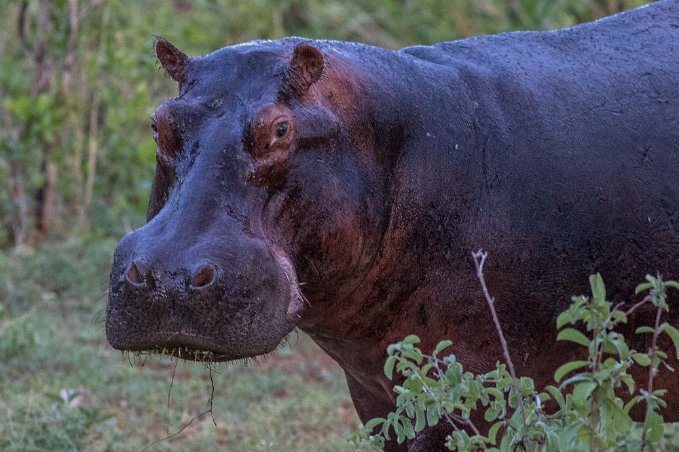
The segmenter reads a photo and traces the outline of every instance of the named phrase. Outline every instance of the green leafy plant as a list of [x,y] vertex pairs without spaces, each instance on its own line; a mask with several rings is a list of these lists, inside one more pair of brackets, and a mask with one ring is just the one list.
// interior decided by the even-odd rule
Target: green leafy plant
[[[640,451],[651,448],[663,439],[664,420],[659,411],[666,405],[663,400],[666,390],[654,388],[654,380],[661,367],[673,372],[667,361],[668,354],[658,348],[658,338],[664,334],[672,341],[679,360],[679,330],[661,319],[668,310],[667,288],[679,289],[679,283],[648,275],[636,289],[636,294],[645,293],[644,298],[626,310],[606,299],[606,290],[601,274],[590,275],[591,296],[574,296],[570,307],[557,317],[558,340],[571,342],[587,349],[587,359],[566,362],[555,371],[554,378],[556,384],[537,390],[531,377],[517,377],[495,311],[494,300],[488,292],[483,276],[483,267],[487,254],[478,251],[474,256],[480,281],[501,341],[506,363],[499,362],[492,371],[479,375],[466,371],[453,353],[444,353],[453,343],[448,340],[441,341],[429,355],[418,348],[419,338],[413,334],[388,347],[384,370],[389,379],[397,377],[401,383],[395,386],[397,408],[384,418],[373,419],[366,423],[362,435],[374,445],[382,448],[389,439],[401,444],[426,428],[445,422],[451,427],[446,445],[450,450],[551,451],[587,451],[608,450],[637,444]],[[636,334],[652,334],[651,346],[646,352],[631,349],[617,328],[635,311],[646,304],[656,308],[655,325],[638,328]],[[640,438],[629,413],[637,404],[645,404],[646,410]],[[648,367],[648,380],[645,387],[637,388],[630,372],[632,366]],[[481,416],[489,427],[482,429],[473,422]],[[543,407],[549,400],[557,408],[547,413]],[[622,399],[623,388],[632,396],[626,400]]]

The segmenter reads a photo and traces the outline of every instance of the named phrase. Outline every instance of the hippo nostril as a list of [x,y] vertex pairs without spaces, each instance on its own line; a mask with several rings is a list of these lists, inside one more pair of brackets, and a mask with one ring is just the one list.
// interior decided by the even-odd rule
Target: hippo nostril
[[195,288],[202,288],[207,286],[211,284],[214,280],[215,276],[215,272],[214,268],[210,265],[205,265],[200,268],[194,275],[191,281],[191,286]]
[[136,264],[133,262],[130,266],[126,274],[126,278],[129,283],[134,286],[140,286],[145,282]]

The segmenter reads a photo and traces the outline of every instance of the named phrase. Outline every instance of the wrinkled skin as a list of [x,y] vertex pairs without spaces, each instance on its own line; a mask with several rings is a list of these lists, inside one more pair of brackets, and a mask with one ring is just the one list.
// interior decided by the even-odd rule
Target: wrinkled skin
[[[456,354],[469,371],[488,371],[502,355],[474,270],[470,252],[482,248],[490,252],[486,277],[519,372],[547,385],[557,365],[575,357],[573,348],[555,341],[555,318],[575,293],[588,293],[587,275],[599,271],[616,299],[633,300],[633,288],[648,272],[676,278],[679,251],[679,7],[676,2],[662,2],[597,22],[555,32],[506,34],[392,51],[356,44],[293,38],[228,47],[206,56],[189,58],[163,39],[155,46],[160,63],[180,85],[180,95],[163,103],[152,116],[159,156],[146,225],[124,237],[115,252],[105,330],[112,347],[125,350],[169,349],[186,357],[228,360],[271,352],[294,327],[304,330],[343,367],[358,414],[365,421],[394,409],[395,393],[381,371],[387,345],[412,333],[420,336],[426,350],[445,337],[454,340]],[[440,449],[446,432],[429,428],[409,444],[412,451]],[[668,421],[679,421],[679,397],[673,390],[664,413]],[[661,371],[655,387],[676,386],[677,376]],[[679,325],[677,295],[670,296],[671,324]],[[641,322],[651,325],[654,313],[647,311],[636,316],[630,330]]]

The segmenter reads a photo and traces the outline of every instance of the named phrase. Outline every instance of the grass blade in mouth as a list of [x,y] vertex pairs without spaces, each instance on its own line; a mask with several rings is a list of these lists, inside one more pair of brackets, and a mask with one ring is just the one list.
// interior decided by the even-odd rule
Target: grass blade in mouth
[[157,347],[147,350],[141,350],[132,352],[136,358],[145,357],[157,357],[168,356],[205,363],[210,363],[218,361],[219,355],[215,355],[212,351],[206,350],[199,350],[186,347]]

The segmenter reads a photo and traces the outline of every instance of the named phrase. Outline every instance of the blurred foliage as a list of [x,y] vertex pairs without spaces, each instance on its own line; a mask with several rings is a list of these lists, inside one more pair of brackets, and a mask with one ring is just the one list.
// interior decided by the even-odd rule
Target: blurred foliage
[[147,127],[153,107],[177,90],[168,78],[161,75],[152,53],[154,34],[168,38],[190,54],[203,54],[229,44],[255,39],[271,39],[289,35],[356,41],[392,48],[413,44],[426,44],[474,35],[521,29],[545,29],[572,25],[643,4],[645,0],[451,0],[443,3],[423,0],[356,0],[348,2],[313,0],[221,0],[121,2],[110,0],[0,0],[0,215],[0,247],[36,245],[50,237],[85,232],[100,236],[115,236],[142,223],[154,168],[155,146]]

